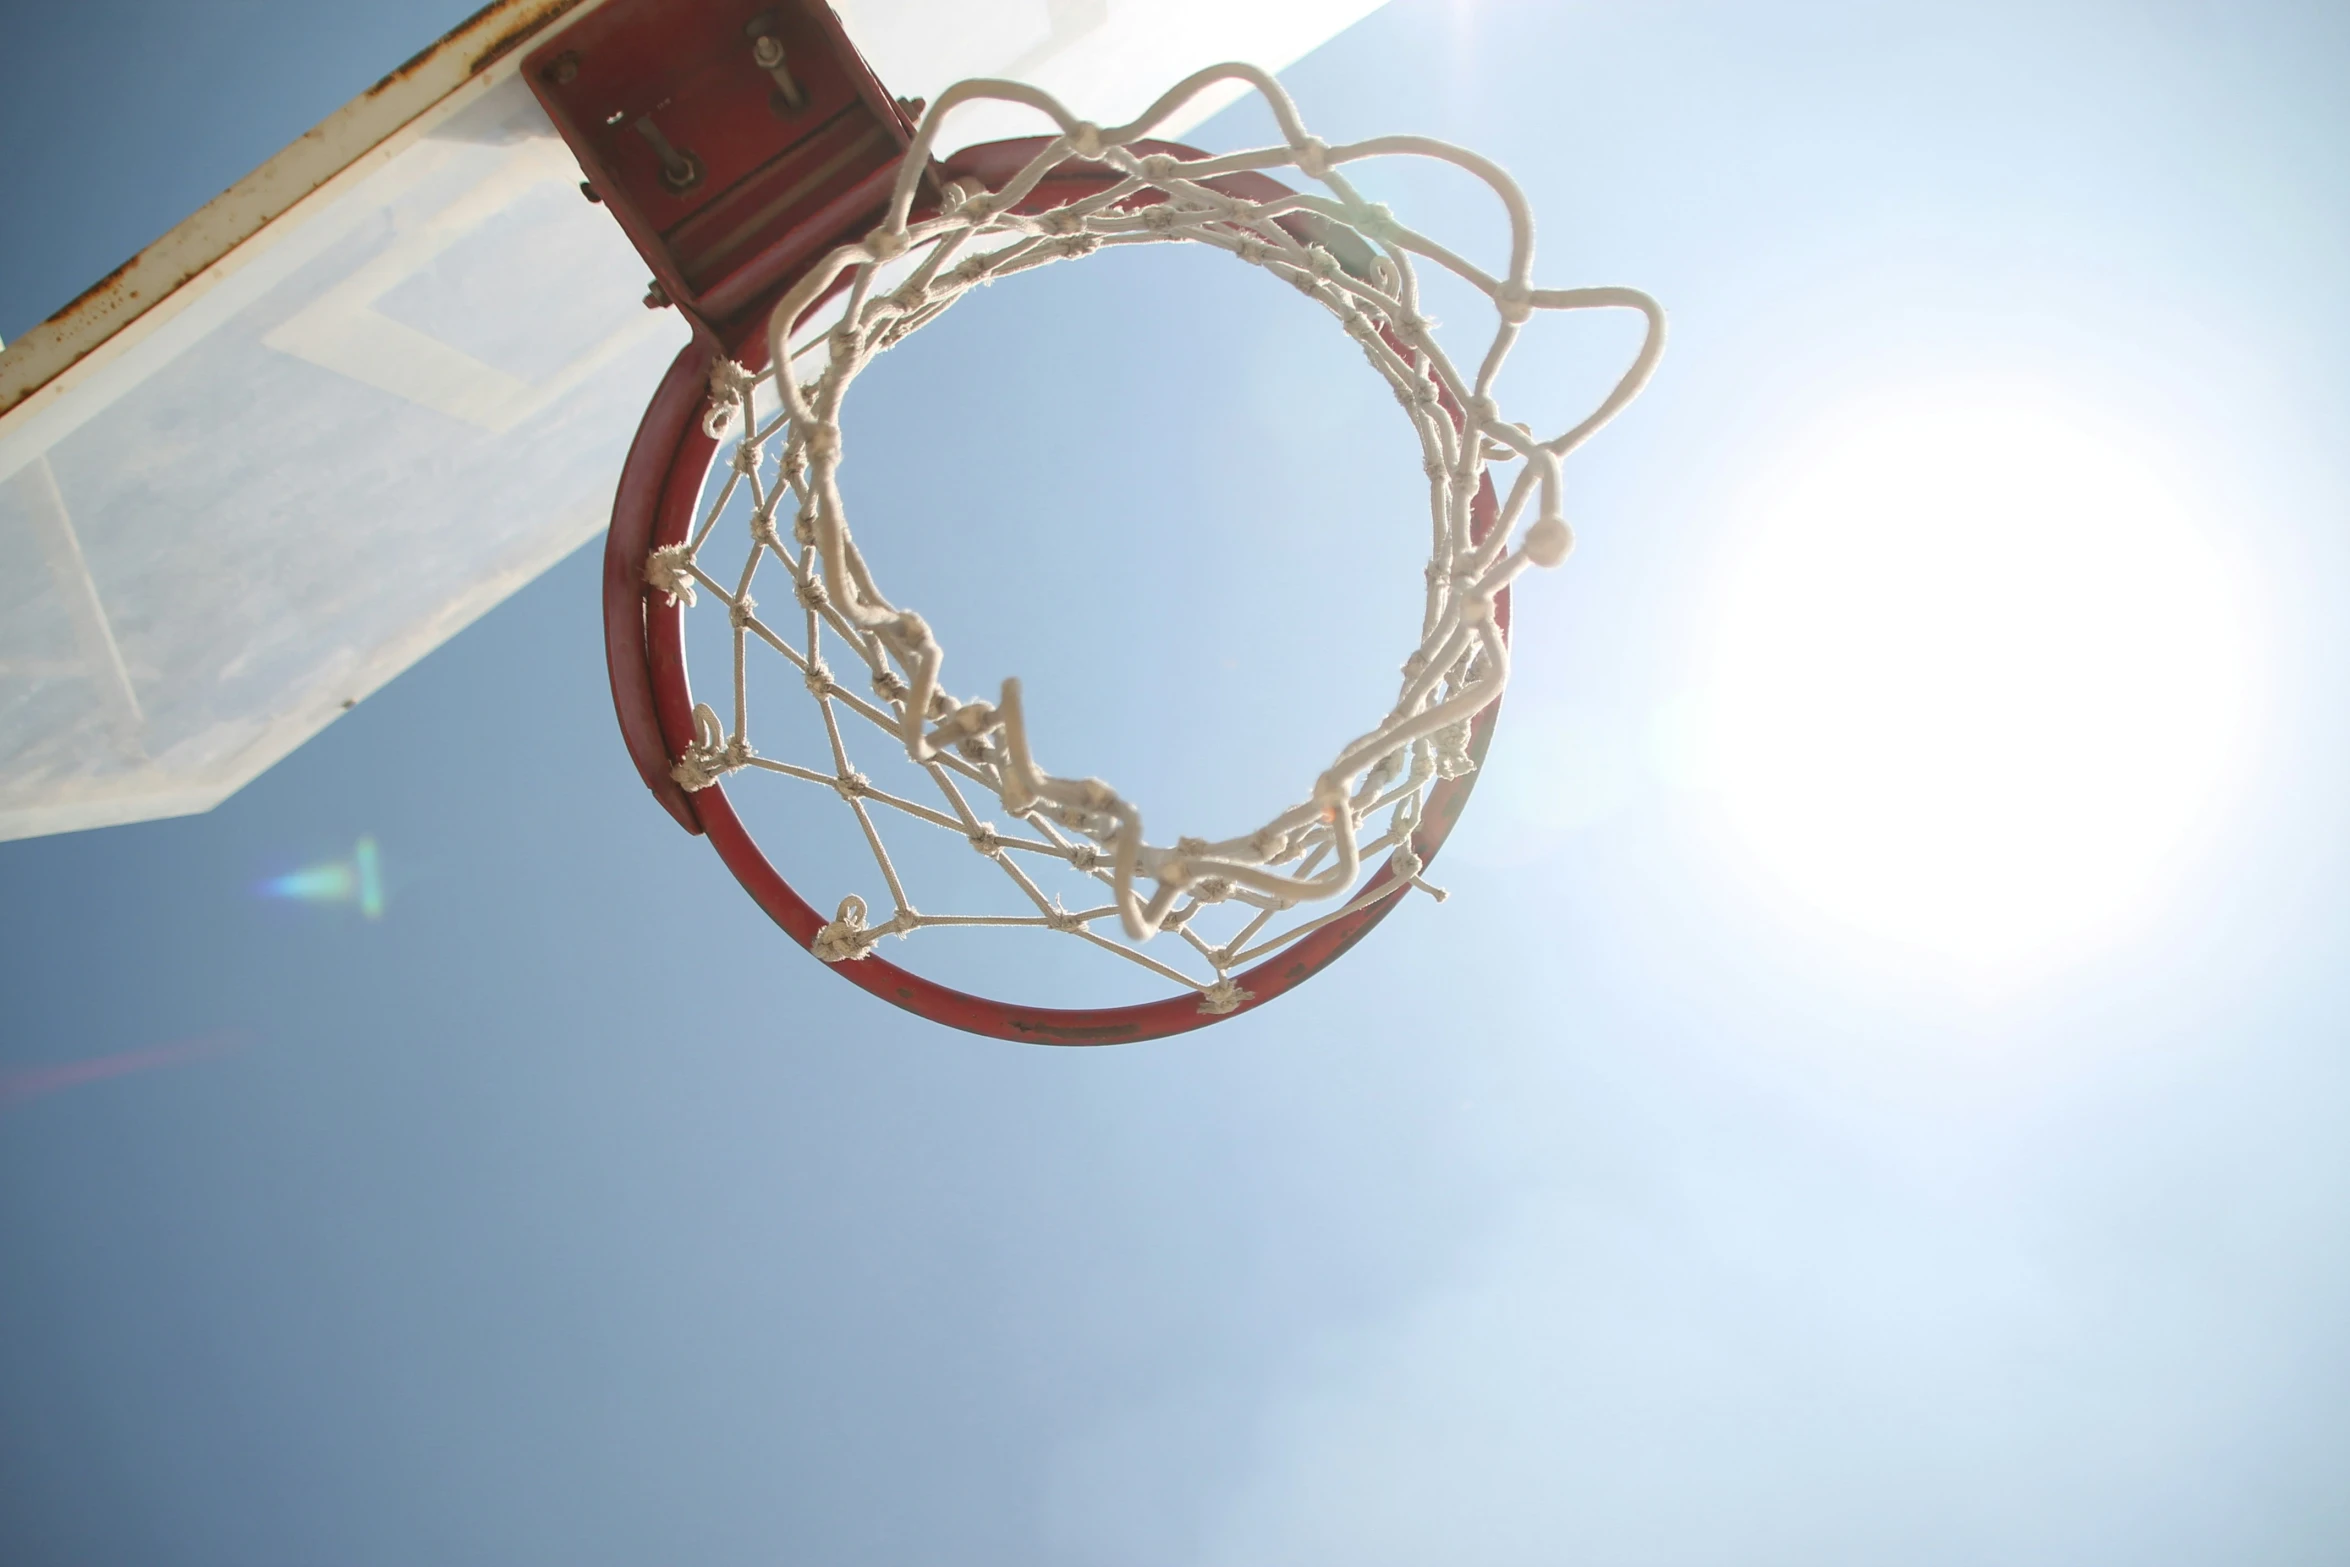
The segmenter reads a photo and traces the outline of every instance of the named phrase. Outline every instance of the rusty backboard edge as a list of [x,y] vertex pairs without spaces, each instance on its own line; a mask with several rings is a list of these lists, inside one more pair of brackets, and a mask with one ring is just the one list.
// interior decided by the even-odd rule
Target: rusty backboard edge
[[523,46],[556,21],[594,9],[603,0],[494,0],[157,240],[52,316],[0,350],[0,422],[33,411],[161,324],[260,250],[311,206],[326,200],[518,68]]

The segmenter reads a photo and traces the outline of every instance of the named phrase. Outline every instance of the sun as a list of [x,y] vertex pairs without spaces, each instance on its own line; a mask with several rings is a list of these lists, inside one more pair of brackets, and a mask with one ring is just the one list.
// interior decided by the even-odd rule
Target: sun
[[1748,497],[1712,613],[1698,713],[1712,794],[1768,881],[1844,925],[1970,971],[2000,971],[2058,960],[2112,940],[2163,898],[2194,835],[2221,801],[2247,739],[2248,631],[2220,555],[2158,456],[2126,430],[2031,391],[1969,386],[1878,399],[1819,424]]

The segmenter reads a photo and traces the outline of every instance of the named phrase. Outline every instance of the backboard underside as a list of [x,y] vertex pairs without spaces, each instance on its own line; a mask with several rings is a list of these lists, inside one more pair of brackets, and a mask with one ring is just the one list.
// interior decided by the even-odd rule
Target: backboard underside
[[[637,415],[687,331],[674,311],[644,308],[645,267],[606,212],[580,197],[578,167],[515,69],[528,41],[592,8],[513,0],[491,8],[209,207],[91,294],[0,355],[0,839],[206,810],[602,528]],[[1368,0],[1306,0],[1293,4],[848,0],[836,9],[890,92],[923,97],[972,74],[1032,79],[1103,123],[1131,115],[1188,70],[1233,57],[1280,69],[1372,8]],[[1040,129],[1015,111],[955,122],[957,144]]]

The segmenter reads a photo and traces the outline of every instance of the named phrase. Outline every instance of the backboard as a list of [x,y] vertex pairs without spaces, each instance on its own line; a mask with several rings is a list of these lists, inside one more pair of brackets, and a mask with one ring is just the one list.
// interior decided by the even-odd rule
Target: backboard
[[[610,217],[581,197],[579,169],[518,71],[534,39],[597,8],[601,0],[500,0],[416,57],[0,354],[0,840],[206,810],[601,529],[638,414],[687,332],[674,311],[644,308],[645,267]],[[1373,8],[1375,0],[957,0],[838,0],[848,34],[892,93],[921,98],[964,76],[1028,79],[1104,123],[1132,114],[1171,78],[1224,58],[1281,69]],[[1017,109],[957,119],[958,143],[1035,131]]]

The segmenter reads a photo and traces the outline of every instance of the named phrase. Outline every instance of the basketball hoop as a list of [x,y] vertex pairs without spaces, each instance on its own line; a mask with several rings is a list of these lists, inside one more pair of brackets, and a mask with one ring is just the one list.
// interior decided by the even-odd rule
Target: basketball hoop
[[[1186,78],[1132,123],[1108,130],[1076,119],[1048,93],[1013,82],[970,80],[947,90],[921,119],[880,224],[817,262],[723,354],[703,342],[685,350],[652,402],[621,481],[605,569],[614,690],[639,761],[656,739],[667,764],[669,808],[710,839],[762,908],[831,969],[923,1017],[998,1037],[1075,1045],[1155,1038],[1235,1016],[1318,972],[1418,886],[1456,820],[1486,749],[1509,672],[1510,585],[1528,566],[1557,566],[1573,543],[1561,502],[1561,460],[1636,396],[1658,360],[1664,322],[1655,301],[1631,288],[1536,289],[1531,212],[1510,176],[1478,155],[1426,137],[1392,136],[1334,148],[1310,136],[1278,82],[1249,66],[1221,65]],[[950,694],[941,644],[922,616],[889,600],[857,546],[838,479],[843,398],[863,366],[984,283],[1116,246],[1179,241],[1219,248],[1289,284],[1330,313],[1394,393],[1419,445],[1432,527],[1422,623],[1393,706],[1253,831],[1226,837],[1149,836],[1130,792],[1049,771],[1054,729],[1006,678],[992,700]],[[1083,942],[1180,987],[1168,999],[1120,1008],[1043,1008],[971,997],[890,963],[880,944],[957,926],[1010,926]],[[1518,331],[1536,312],[1619,308],[1641,312],[1646,336],[1630,366],[1589,416],[1547,441],[1502,418],[1493,384]],[[1507,211],[1509,270],[1493,277],[1361,197],[1341,168],[1396,155],[1443,160],[1485,181]],[[809,902],[785,882],[738,817],[727,790],[737,784],[829,792],[873,853],[875,882]],[[1004,870],[1004,908],[947,912],[926,908],[889,853],[890,835],[909,829],[955,833]],[[1282,144],[1220,157],[1146,138],[1150,128],[1225,80],[1259,92],[1280,126]],[[1420,308],[1419,263],[1463,279],[1493,303],[1496,327],[1472,374],[1456,369]],[[1052,118],[1059,135],[974,148],[936,165],[928,154],[947,115],[980,98],[1024,104]],[[756,744],[780,683],[819,710],[829,756],[764,756]],[[722,615],[732,637],[731,681],[717,701],[699,697],[686,675],[684,615]],[[926,778],[936,798],[917,799],[874,785],[855,760],[884,746]],[[1269,176],[1287,170],[1319,187],[1293,191]],[[1504,494],[1491,470],[1517,464]]]

